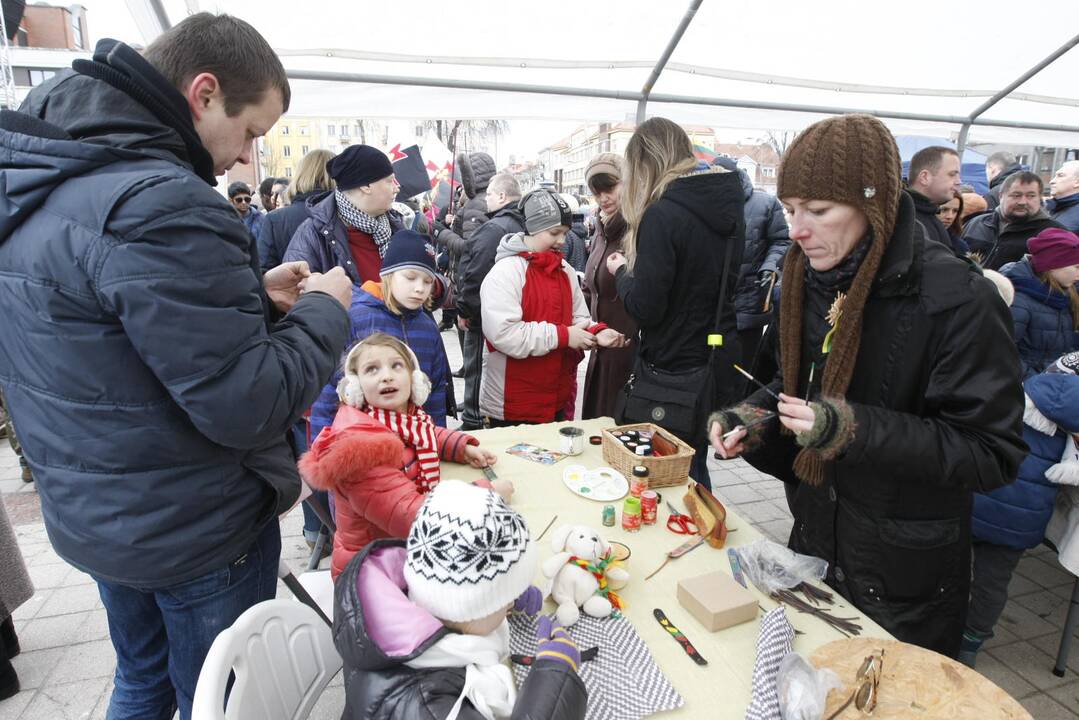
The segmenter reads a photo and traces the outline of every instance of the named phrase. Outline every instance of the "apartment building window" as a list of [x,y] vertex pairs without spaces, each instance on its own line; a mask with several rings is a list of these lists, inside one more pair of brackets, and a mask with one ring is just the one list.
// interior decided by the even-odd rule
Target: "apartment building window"
[[333,124],[328,124],[327,129],[328,135],[332,137],[336,135],[336,126]]
[[282,125],[280,129],[281,135],[289,135],[290,133],[290,127],[286,125]]
[[26,29],[22,27],[19,27],[16,33],[15,42],[16,46],[25,47],[29,47],[28,34]]
[[284,170],[285,177],[290,178],[293,176],[293,169],[290,167],[286,167]]
[[286,145],[284,146],[283,147],[283,156],[286,157],[291,157],[291,147],[287,145]]
[[303,145],[302,144],[301,151],[303,155],[307,155],[309,152],[309,146],[307,145]]
[[84,49],[82,28],[79,16],[75,14],[71,14],[71,23],[73,38],[73,43],[76,48],[80,49]]
[[13,77],[16,85],[24,87],[35,87],[43,83],[55,75],[55,71],[50,69],[19,67],[13,67]]
[[357,123],[353,128],[353,136],[356,137],[360,137],[361,135],[361,126]]
[[309,128],[307,125],[304,125],[300,126],[300,135],[303,136],[307,136],[309,133]]
[[762,176],[767,178],[771,178],[775,177],[776,173],[775,167],[770,166],[762,167]]

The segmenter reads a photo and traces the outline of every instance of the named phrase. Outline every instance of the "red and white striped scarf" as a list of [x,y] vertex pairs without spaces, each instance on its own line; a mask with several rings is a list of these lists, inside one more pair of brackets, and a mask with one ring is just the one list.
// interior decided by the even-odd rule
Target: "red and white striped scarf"
[[419,475],[416,480],[416,484],[421,493],[426,493],[435,487],[440,479],[440,470],[434,423],[422,408],[417,407],[410,413],[404,413],[375,408],[365,404],[364,411],[373,419],[399,436],[406,445],[414,449],[419,467]]

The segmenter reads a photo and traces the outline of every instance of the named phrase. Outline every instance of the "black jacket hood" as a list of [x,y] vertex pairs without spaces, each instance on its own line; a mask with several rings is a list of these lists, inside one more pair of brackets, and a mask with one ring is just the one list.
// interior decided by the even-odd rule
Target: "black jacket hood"
[[671,182],[661,199],[672,202],[695,215],[711,230],[724,236],[734,233],[739,223],[743,221],[743,188],[740,174],[713,167],[707,171],[679,178]]

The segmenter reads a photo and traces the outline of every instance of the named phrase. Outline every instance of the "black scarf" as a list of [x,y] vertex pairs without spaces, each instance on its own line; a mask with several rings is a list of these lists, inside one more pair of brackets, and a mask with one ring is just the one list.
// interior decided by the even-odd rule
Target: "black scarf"
[[110,39],[103,39],[98,42],[92,60],[79,59],[72,62],[72,68],[80,74],[103,81],[131,97],[149,110],[160,122],[177,132],[184,144],[188,155],[186,159],[192,166],[197,175],[212,186],[217,184],[214,172],[213,158],[205,148],[195,129],[186,98],[137,52],[122,42]]
[[825,271],[816,271],[807,262],[806,267],[806,284],[810,289],[832,295],[838,292],[846,292],[850,287],[870,248],[872,233],[870,232],[834,267]]

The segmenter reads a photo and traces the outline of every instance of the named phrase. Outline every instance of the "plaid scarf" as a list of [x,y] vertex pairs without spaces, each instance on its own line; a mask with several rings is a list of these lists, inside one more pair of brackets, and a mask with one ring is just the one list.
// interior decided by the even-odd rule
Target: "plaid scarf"
[[440,470],[437,444],[433,422],[425,411],[417,406],[412,413],[403,413],[375,408],[365,404],[363,409],[370,417],[399,436],[407,447],[413,448],[416,454],[419,472],[415,482],[421,493],[427,493],[437,485],[440,479]]
[[381,257],[385,255],[392,232],[389,220],[388,213],[375,218],[355,206],[348,199],[341,191],[335,190],[335,198],[339,217],[348,227],[366,233],[372,237]]

